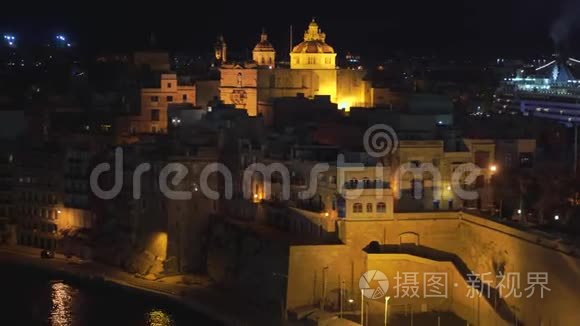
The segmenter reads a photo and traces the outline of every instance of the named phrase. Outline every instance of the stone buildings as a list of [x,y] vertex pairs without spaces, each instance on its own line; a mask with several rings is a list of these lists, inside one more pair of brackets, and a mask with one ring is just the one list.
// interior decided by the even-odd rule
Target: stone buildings
[[297,93],[301,93],[310,98],[316,95],[329,95],[333,103],[338,103],[339,109],[348,109],[352,106],[370,106],[370,87],[368,82],[363,79],[365,72],[361,70],[340,69],[336,67],[336,54],[333,48],[326,43],[326,35],[320,31],[317,23],[313,19],[304,35],[304,41],[292,48],[290,68],[276,66],[274,47],[267,41],[267,36],[263,31],[260,41],[253,50],[253,62],[237,63],[224,61],[220,68],[221,77],[220,88],[220,98],[227,104],[234,104],[238,108],[247,110],[249,115],[254,116],[262,114],[265,109],[269,107],[272,99],[280,97],[294,97]]
[[[453,207],[424,206],[407,212],[400,212],[401,200],[396,194],[403,183],[392,182],[392,169],[380,169],[382,176],[374,169],[377,162],[353,152],[344,154],[344,161],[337,165],[338,148],[330,146],[292,146],[288,156],[257,154],[254,150],[246,153],[254,158],[245,166],[250,167],[257,161],[267,165],[281,161],[288,170],[288,180],[279,172],[253,178],[246,202],[228,201],[224,219],[214,220],[209,242],[208,270],[215,280],[242,291],[252,290],[256,295],[251,300],[263,299],[261,304],[270,309],[282,309],[289,318],[296,318],[309,309],[320,309],[337,315],[340,307],[349,312],[359,311],[363,301],[369,324],[383,323],[384,298],[361,298],[361,277],[367,270],[383,271],[390,283],[385,295],[391,296],[389,303],[390,319],[428,312],[451,312],[468,323],[476,325],[507,325],[536,322],[566,324],[572,322],[577,297],[573,279],[577,277],[578,248],[552,239],[534,231],[511,227],[493,219],[464,210],[456,210],[462,206],[460,199],[453,197]],[[481,192],[482,202],[494,170],[495,145],[492,140],[462,139],[462,151],[448,151],[441,141],[401,142],[398,152],[391,160],[395,166],[404,162],[429,162],[442,171],[442,184],[444,188],[455,164],[474,163],[482,167],[482,178],[463,187]],[[517,289],[528,296],[532,288],[537,292],[526,299],[497,293],[505,273],[522,277]],[[445,296],[426,297],[428,275],[433,274],[445,275],[445,283],[440,289]],[[539,271],[549,274],[548,290],[540,297],[540,287],[528,276]],[[405,286],[416,286],[418,296],[402,295],[404,288],[403,274],[416,275],[416,282]],[[480,279],[487,277],[480,289],[483,295],[468,296],[473,289],[469,274],[479,275]],[[311,198],[305,199],[299,195],[310,189],[313,179],[318,184]],[[430,176],[422,181],[424,189],[433,188],[436,184]],[[317,163],[329,163],[326,169],[310,176]],[[284,182],[289,182],[290,199],[284,199]],[[563,263],[576,267],[563,272],[559,268]],[[349,162],[366,163],[356,169]],[[526,259],[532,254],[536,259]]]
[[149,87],[140,89],[140,111],[138,115],[128,117],[128,130],[130,134],[157,133],[167,133],[168,123],[168,108],[171,104],[180,103],[188,103],[194,105],[196,102],[194,85],[186,85],[179,81],[176,74],[168,73],[162,73],[157,82],[157,87]]

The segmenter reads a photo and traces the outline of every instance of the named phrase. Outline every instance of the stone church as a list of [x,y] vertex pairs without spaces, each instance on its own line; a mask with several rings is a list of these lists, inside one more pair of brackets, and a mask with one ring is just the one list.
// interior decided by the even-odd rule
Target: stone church
[[[254,116],[264,113],[271,105],[271,99],[281,97],[295,97],[299,92],[310,98],[319,95],[329,96],[332,102],[337,103],[339,109],[347,110],[353,106],[361,107],[370,106],[370,83],[364,80],[365,70],[340,69],[336,63],[336,53],[332,46],[326,43],[326,34],[322,32],[317,23],[313,19],[304,34],[304,41],[293,47],[290,56],[290,67],[281,67],[276,65],[276,52],[274,47],[268,40],[267,34],[262,30],[259,43],[253,49],[253,61],[238,63],[232,63],[222,60],[221,71],[220,94],[221,100],[227,104],[234,104],[237,108],[246,109],[249,115]],[[224,54],[220,52],[220,57],[225,58]]]

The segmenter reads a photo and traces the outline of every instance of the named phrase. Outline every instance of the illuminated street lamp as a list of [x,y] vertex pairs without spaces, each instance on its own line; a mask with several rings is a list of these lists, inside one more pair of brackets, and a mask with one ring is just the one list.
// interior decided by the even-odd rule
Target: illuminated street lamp
[[518,209],[517,212],[518,215],[521,215],[522,214],[522,210],[520,209]]
[[490,167],[490,171],[493,173],[497,172],[498,167],[496,166],[498,165],[493,164],[495,165],[491,165]]
[[555,221],[558,221],[560,219],[559,215],[555,215],[554,218]]

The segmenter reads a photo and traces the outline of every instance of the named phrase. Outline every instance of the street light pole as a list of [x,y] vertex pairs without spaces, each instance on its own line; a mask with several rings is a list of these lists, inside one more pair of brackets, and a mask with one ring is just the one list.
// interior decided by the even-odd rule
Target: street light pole
[[344,281],[341,281],[340,286],[340,317],[342,320],[343,314],[343,308],[344,294],[343,290],[344,286]]
[[326,298],[327,284],[326,273],[329,267],[327,266],[325,267],[324,267],[322,272],[323,280],[323,291],[322,300],[320,304],[320,308],[323,312],[325,308]]
[[578,124],[574,124],[574,176],[577,176],[578,164]]
[[364,324],[364,291],[365,290],[361,289],[361,313],[360,322],[361,326],[365,325]]
[[385,296],[385,301],[384,318],[384,326],[387,326],[388,316],[388,302],[390,298],[390,296]]

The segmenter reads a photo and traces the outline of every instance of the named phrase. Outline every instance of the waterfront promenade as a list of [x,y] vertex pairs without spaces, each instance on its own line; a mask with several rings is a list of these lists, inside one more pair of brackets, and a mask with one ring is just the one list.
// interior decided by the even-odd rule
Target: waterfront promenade
[[56,254],[54,259],[40,259],[40,249],[18,246],[0,246],[0,262],[25,265],[55,273],[64,279],[70,278],[88,282],[103,282],[108,285],[121,287],[133,291],[138,295],[143,294],[159,296],[161,299],[170,300],[180,303],[225,325],[276,325],[280,324],[277,314],[251,306],[240,294],[228,292],[202,283],[198,284],[187,284],[177,283],[173,279],[152,281],[140,278],[114,267],[90,261],[80,261],[74,258],[68,259],[60,254]]

